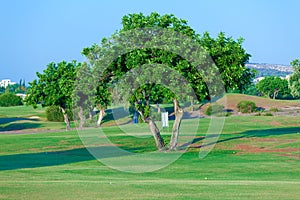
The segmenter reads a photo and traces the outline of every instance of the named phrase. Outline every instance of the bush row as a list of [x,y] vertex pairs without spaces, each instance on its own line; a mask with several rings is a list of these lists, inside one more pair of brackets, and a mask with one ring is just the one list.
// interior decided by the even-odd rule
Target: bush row
[[[250,101],[242,101],[238,103],[237,108],[239,112],[245,113],[249,113],[256,112],[257,110],[256,104],[254,102]],[[217,115],[223,112],[224,112],[224,106],[215,103],[208,106],[205,111],[205,114],[209,116],[213,115]]]
[[23,105],[21,97],[18,96],[12,93],[5,93],[0,95],[0,107],[5,107],[16,106]]
[[[55,105],[47,107],[46,112],[46,117],[48,121],[61,122],[65,121],[64,120],[63,114],[61,108],[58,106],[53,106]],[[71,111],[67,111],[69,119],[69,120],[73,120],[73,113]]]

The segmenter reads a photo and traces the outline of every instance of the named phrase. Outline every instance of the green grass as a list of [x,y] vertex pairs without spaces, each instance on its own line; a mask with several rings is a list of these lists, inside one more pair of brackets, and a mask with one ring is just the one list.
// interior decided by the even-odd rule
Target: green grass
[[18,118],[25,118],[33,116],[37,116],[46,119],[45,108],[42,108],[39,104],[38,106],[35,110],[32,106],[23,106],[5,107],[0,107],[0,118],[11,118],[13,117]]
[[[50,122],[46,120],[46,116],[45,109],[39,105],[38,106],[35,110],[32,106],[24,106],[4,107],[0,107],[0,132],[5,131],[22,131],[32,132],[52,130],[58,130],[65,129],[65,123],[63,122]],[[72,127],[74,127],[74,124],[72,123]]]
[[[275,117],[253,116],[251,117],[232,117],[226,118],[224,129],[214,149],[203,159],[199,159],[199,147],[202,143],[202,138],[206,132],[210,119],[200,119],[196,138],[190,148],[175,162],[160,170],[146,173],[128,173],[115,170],[108,167],[95,159],[84,146],[76,131],[32,134],[0,134],[0,199],[273,199],[299,199],[300,193],[300,138],[299,117]],[[141,124],[137,126],[127,125],[116,127],[104,127],[103,129],[111,141],[122,148],[135,153],[147,152],[155,150],[153,138],[149,136],[146,124]],[[181,143],[192,140],[190,128],[197,127],[197,120],[185,120],[182,124]],[[84,130],[80,135],[90,138],[94,129]],[[167,156],[175,153],[158,153],[158,159],[163,159]],[[163,136],[167,141],[170,137],[167,130]],[[117,161],[123,162],[126,157],[116,157]],[[94,148],[108,149],[102,146],[97,147],[94,143]],[[241,146],[250,148],[242,149]],[[257,153],[252,150],[259,150]],[[148,157],[143,158],[147,161]]]

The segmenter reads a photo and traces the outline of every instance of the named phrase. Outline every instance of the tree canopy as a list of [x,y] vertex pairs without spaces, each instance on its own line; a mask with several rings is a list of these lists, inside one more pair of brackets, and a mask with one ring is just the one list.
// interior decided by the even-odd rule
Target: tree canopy
[[77,69],[80,64],[75,61],[69,62],[62,61],[56,64],[52,62],[48,64],[46,69],[41,73],[37,72],[37,76],[38,78],[29,83],[30,88],[25,99],[26,105],[32,105],[35,109],[40,102],[42,106],[50,106],[55,105],[60,107],[62,111],[64,116],[64,120],[66,124],[66,129],[69,130],[70,128],[70,122],[69,118],[68,113],[72,111],[72,96],[74,87],[74,83],[76,78]]
[[[236,42],[232,37],[226,37],[224,33],[220,33],[215,40],[206,32],[202,36],[198,34],[188,25],[186,20],[176,18],[173,14],[161,15],[157,13],[152,13],[147,16],[140,13],[127,15],[122,18],[122,28],[109,38],[104,38],[100,44],[95,44],[90,47],[83,49],[82,53],[88,58],[92,67],[92,71],[99,83],[108,83],[112,85],[120,80],[131,70],[141,66],[149,65],[153,66],[151,70],[152,76],[158,80],[159,76],[153,68],[157,68],[153,64],[165,65],[175,70],[186,80],[186,84],[192,88],[198,100],[208,99],[217,94],[222,87],[215,85],[217,77],[216,72],[212,66],[214,61],[221,76],[226,90],[231,89],[242,89],[248,86],[254,76],[249,69],[245,67],[245,63],[249,60],[250,56],[242,46],[243,39],[239,38]],[[165,144],[161,137],[158,129],[155,123],[147,112],[150,106],[149,100],[155,100],[157,96],[165,95],[174,102],[175,122],[172,131],[172,138],[170,142],[170,149],[176,149],[177,141],[183,111],[180,106],[179,99],[179,95],[176,91],[178,84],[172,87],[173,92],[164,89],[153,84],[146,84],[132,93],[131,103],[149,125],[151,131],[155,138],[158,149],[162,149]],[[103,86],[99,94],[109,89]],[[109,98],[106,94],[104,100]]]
[[288,87],[288,82],[286,79],[282,79],[279,77],[269,76],[271,77],[265,77],[264,79],[257,83],[257,85],[256,85],[259,92],[260,92],[264,95],[270,98],[276,99],[278,97],[282,98],[290,94],[290,91]]
[[200,43],[202,47],[204,47],[211,57],[217,66],[223,79],[226,91],[234,89],[241,91],[245,90],[250,84],[255,75],[251,69],[245,67],[245,64],[248,62],[251,55],[247,53],[245,49],[242,46],[244,39],[239,37],[236,41],[231,37],[226,37],[225,33],[221,32],[218,34],[216,39],[212,38],[208,32],[205,32],[200,39]]

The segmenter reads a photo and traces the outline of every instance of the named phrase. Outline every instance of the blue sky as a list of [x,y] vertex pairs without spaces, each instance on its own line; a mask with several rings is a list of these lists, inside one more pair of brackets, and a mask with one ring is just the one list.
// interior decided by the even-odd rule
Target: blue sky
[[83,61],[84,57],[80,53],[82,49],[100,41],[104,37],[108,37],[116,30],[121,29],[121,17],[129,13],[141,13],[148,14],[155,11],[161,14],[172,13],[177,17],[186,19],[191,27],[195,29],[198,34],[208,30],[214,36],[221,31],[234,38],[241,37],[245,38],[244,47],[252,56],[249,62],[258,62],[278,64],[289,64],[292,59],[300,58],[300,1],[296,0],[206,0],[128,0],[81,0],[0,0],[0,75],[0,79],[8,78],[18,82],[21,78],[30,81],[36,78],[36,72],[44,70],[49,62],[59,62],[63,60],[74,60]]

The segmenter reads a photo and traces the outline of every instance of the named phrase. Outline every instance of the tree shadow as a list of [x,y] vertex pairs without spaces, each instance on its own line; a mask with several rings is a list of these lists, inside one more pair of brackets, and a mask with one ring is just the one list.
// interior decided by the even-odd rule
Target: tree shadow
[[32,121],[38,121],[38,119],[25,118],[21,117],[20,118],[18,117],[13,117],[11,118],[0,118],[0,125],[3,124],[14,122],[19,121],[25,121],[23,120]]
[[201,116],[200,113],[197,115],[193,115],[189,112],[184,112],[183,115],[182,119],[193,119],[204,118],[204,116]]
[[[132,114],[127,111],[129,110],[127,110],[122,107],[118,107],[116,108],[108,109],[104,112],[107,112],[102,121],[103,123],[111,121],[117,120],[130,116],[132,116]],[[175,119],[174,107],[173,106],[169,106],[167,107],[162,107],[160,108],[160,112],[168,112],[168,118],[170,121],[174,121]],[[203,118],[203,116],[197,115],[193,115],[189,112],[187,112],[185,111],[182,119],[186,119]],[[151,105],[151,111],[155,113],[158,113],[158,109],[156,105]],[[114,123],[117,125],[123,125],[128,124],[132,122],[132,120],[128,120],[128,121],[121,123]],[[97,111],[94,113],[98,114],[99,112]]]
[[[61,165],[80,162],[99,159],[105,158],[118,157],[125,156],[131,154],[130,152],[126,151],[121,151],[111,146],[103,146],[99,147],[89,147],[89,150],[86,148],[81,148],[68,150],[49,152],[45,152],[24,154],[4,155],[0,156],[0,171],[21,169],[30,168],[44,167]],[[132,149],[126,147],[126,150],[132,150]],[[93,151],[93,155],[89,151]],[[133,150],[137,150],[135,147]],[[94,154],[96,158],[93,156]]]
[[275,136],[293,134],[295,134],[300,132],[300,127],[289,127],[285,128],[279,128],[271,129],[255,130],[251,130],[240,133],[243,135],[232,137],[226,138],[218,141],[218,143],[224,142],[237,139],[244,138],[262,137]]
[[14,131],[28,129],[32,129],[41,127],[43,125],[36,123],[15,123],[2,127],[0,127],[0,132],[5,131]]
[[[127,110],[122,107],[116,107],[118,108],[114,108],[105,110],[105,115],[102,120],[102,123],[119,120],[123,118],[128,117],[130,114]],[[115,123],[115,125],[123,125],[131,123],[131,120],[128,120],[122,123]]]
[[265,111],[265,108],[261,107],[256,107],[256,110],[259,111]]
[[116,108],[108,109],[104,112],[106,112],[106,114],[103,120],[108,120],[106,121],[113,120],[117,120],[128,116],[129,114],[129,112],[125,109],[122,107],[118,107]]
[[204,139],[206,137],[198,137],[196,138],[195,138],[189,142],[187,142],[179,146],[178,145],[178,149],[183,149],[187,148],[192,144],[194,144]]
[[229,113],[233,113],[235,111],[232,109],[224,109],[224,112]]
[[[41,124],[37,123],[30,123],[33,122],[37,122],[40,120],[38,119],[27,118],[19,117],[13,117],[9,118],[0,118],[0,132],[5,131],[14,131],[26,129],[30,129],[37,128],[41,126]],[[28,121],[26,122],[22,123],[18,121]],[[7,124],[9,125],[6,125]]]
[[[190,147],[191,148],[200,148],[216,144],[216,143],[220,143],[229,141],[234,140],[245,138],[265,137],[272,136],[286,135],[291,134],[295,134],[300,132],[300,127],[289,127],[285,128],[279,128],[269,129],[255,130],[251,130],[240,133],[237,136],[225,138],[217,141],[217,142],[208,143],[203,145],[202,143],[202,145]],[[204,139],[204,137],[202,137],[195,140],[195,139],[190,142],[186,143],[187,146],[194,144]],[[218,135],[212,135],[209,137],[215,137]]]

